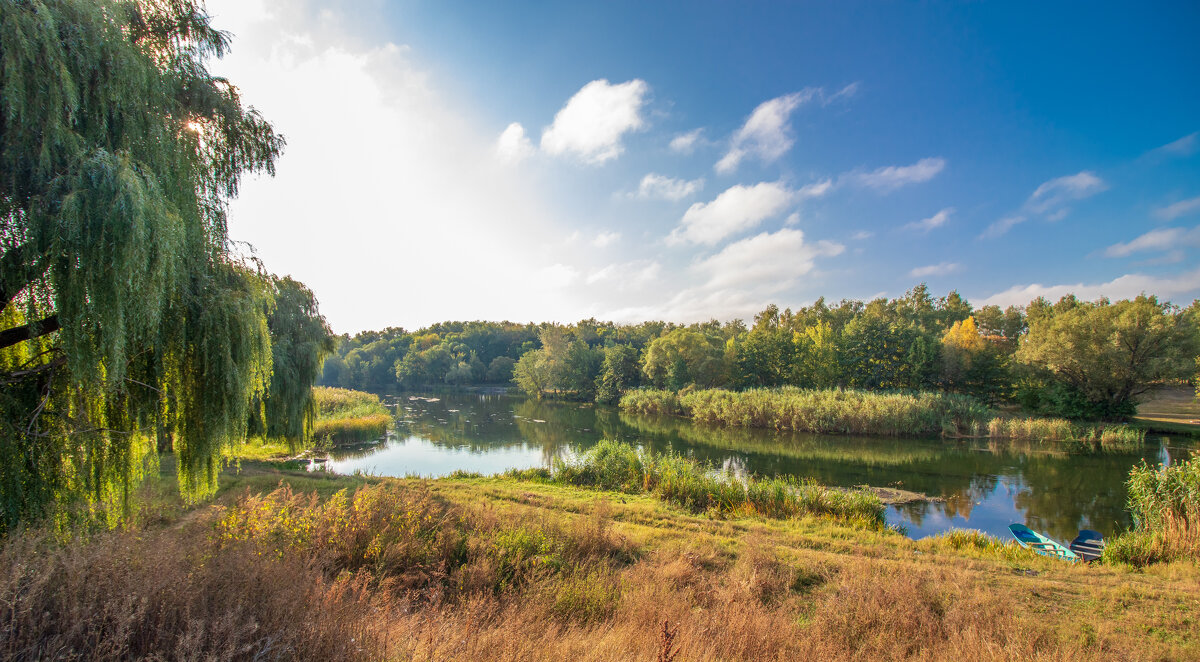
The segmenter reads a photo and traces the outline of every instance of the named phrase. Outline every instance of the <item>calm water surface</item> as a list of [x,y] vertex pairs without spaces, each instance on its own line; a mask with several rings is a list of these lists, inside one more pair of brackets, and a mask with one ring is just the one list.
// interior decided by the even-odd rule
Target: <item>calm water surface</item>
[[451,393],[386,395],[381,398],[396,414],[396,429],[383,444],[334,452],[330,468],[343,474],[358,471],[387,476],[417,475],[435,477],[462,470],[491,474],[514,468],[548,466],[556,458],[568,459],[606,438],[626,441],[657,451],[685,454],[712,465],[764,476],[785,475],[814,478],[823,485],[897,487],[945,499],[888,507],[888,522],[903,526],[911,537],[919,538],[954,528],[970,528],[1008,539],[1007,525],[1015,521],[1067,542],[1083,527],[1111,535],[1129,527],[1124,482],[1130,467],[1141,462],[1175,462],[1193,456],[1194,446],[1177,439],[1155,438],[1133,452],[1099,453],[1060,444],[1032,444],[833,436],[707,427],[679,418],[629,415],[610,407],[583,404],[539,402],[505,394],[478,392]]

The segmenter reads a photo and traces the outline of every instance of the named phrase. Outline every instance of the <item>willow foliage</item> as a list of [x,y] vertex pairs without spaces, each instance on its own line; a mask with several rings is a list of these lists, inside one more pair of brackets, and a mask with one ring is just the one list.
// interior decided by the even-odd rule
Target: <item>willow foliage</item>
[[292,447],[311,438],[316,415],[316,401],[312,386],[320,375],[325,358],[334,350],[333,338],[324,318],[320,315],[316,298],[307,287],[288,276],[273,281],[275,305],[268,321],[272,355],[272,375],[260,418],[255,421],[257,431],[273,438],[284,438]]
[[213,28],[197,0],[0,0],[0,304],[0,527],[43,514],[54,504],[74,503],[109,513],[120,512],[142,471],[153,467],[156,446],[173,445],[179,456],[181,488],[188,498],[200,498],[214,489],[220,450],[243,440],[252,405],[266,391],[272,360],[267,319],[274,301],[264,275],[231,255],[226,232],[226,200],[237,193],[241,176],[248,171],[271,171],[284,142],[255,110],[243,106],[234,85],[207,72],[206,61],[227,51],[229,36]]

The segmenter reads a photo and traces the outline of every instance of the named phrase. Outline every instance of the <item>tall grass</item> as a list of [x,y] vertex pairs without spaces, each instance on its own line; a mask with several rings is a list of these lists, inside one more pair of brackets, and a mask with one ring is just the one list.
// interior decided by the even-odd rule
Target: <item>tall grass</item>
[[683,415],[703,423],[830,434],[913,436],[974,434],[990,418],[991,410],[969,396],[940,393],[896,393],[847,390],[819,390],[784,387],[773,389],[754,389],[738,392],[721,389],[698,390],[678,395],[666,391],[644,390],[628,392],[620,403],[621,408],[629,412]]
[[1157,562],[1186,559],[1200,562],[1200,464],[1193,459],[1169,466],[1152,467],[1143,462],[1131,470],[1128,482],[1129,499],[1128,503],[1135,522],[1134,529],[1109,542],[1104,553],[1104,560],[1127,563],[1139,566]]
[[615,441],[603,440],[574,461],[558,461],[552,473],[513,471],[509,475],[517,477],[540,477],[559,484],[593,487],[629,493],[646,493],[694,512],[710,512],[757,515],[780,519],[814,515],[874,528],[884,527],[884,506],[876,495],[861,491],[835,490],[821,486],[812,481],[787,478],[740,478],[729,473],[713,471],[692,459],[672,454],[658,454]]
[[375,440],[383,437],[393,417],[380,402],[377,395],[349,389],[326,387],[315,387],[314,392],[317,410],[317,414],[312,433],[313,438],[319,441],[327,440],[333,444],[358,443]]
[[1106,446],[1140,445],[1144,442],[1146,433],[1144,429],[1137,428],[1126,425],[1078,424],[1062,418],[993,418],[988,425],[988,436],[995,439],[1010,439],[1024,441],[1073,441],[1097,443]]

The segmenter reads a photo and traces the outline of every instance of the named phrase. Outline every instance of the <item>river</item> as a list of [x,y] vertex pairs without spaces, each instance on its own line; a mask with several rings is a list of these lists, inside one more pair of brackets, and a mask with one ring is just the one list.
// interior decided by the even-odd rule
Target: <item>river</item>
[[457,470],[494,474],[510,468],[549,466],[557,458],[569,459],[604,438],[625,441],[657,451],[684,454],[714,466],[762,476],[786,475],[813,478],[825,485],[893,487],[925,494],[938,500],[888,506],[887,519],[916,539],[955,528],[976,529],[1008,540],[1008,525],[1016,521],[1063,541],[1070,541],[1082,527],[1110,536],[1130,526],[1124,482],[1131,466],[1141,463],[1175,462],[1200,454],[1194,444],[1176,438],[1154,437],[1136,451],[1100,452],[1073,445],[1002,442],[836,436],[710,427],[673,417],[631,415],[600,405],[538,401],[487,390],[383,395],[382,400],[396,415],[396,427],[382,443],[333,452],[329,468],[340,473],[362,472],[388,476],[441,476]]

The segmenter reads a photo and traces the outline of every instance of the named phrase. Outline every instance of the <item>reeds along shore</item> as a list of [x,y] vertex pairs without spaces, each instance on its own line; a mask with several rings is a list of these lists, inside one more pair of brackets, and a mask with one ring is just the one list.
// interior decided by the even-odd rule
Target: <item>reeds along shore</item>
[[784,387],[776,389],[755,389],[737,392],[720,389],[699,390],[677,394],[668,391],[642,390],[628,392],[620,402],[621,409],[637,413],[684,415],[702,423],[831,434],[851,434],[893,436],[922,436],[944,434],[970,434],[990,418],[990,410],[972,398],[956,394],[871,392],[851,390],[816,390]]
[[1105,561],[1127,563],[1138,566],[1183,559],[1200,560],[1200,462],[1189,460],[1174,465],[1153,467],[1144,463],[1132,469],[1127,485],[1129,492],[1129,507],[1135,519],[1135,528],[1110,542],[1104,553]]
[[335,444],[358,443],[376,440],[383,436],[392,421],[392,416],[381,403],[377,395],[349,389],[326,387],[314,387],[317,410],[311,437],[319,442],[326,441]]
[[861,491],[833,490],[810,481],[787,478],[738,477],[728,473],[714,471],[692,459],[672,454],[656,454],[619,442],[603,440],[573,462],[558,461],[552,472],[544,469],[516,470],[508,472],[510,477],[539,480],[560,484],[634,493],[645,493],[697,513],[712,512],[737,515],[755,515],[781,519],[811,515],[872,528],[884,528],[884,506],[876,495]]
[[620,400],[620,407],[629,413],[685,416],[701,423],[828,434],[874,435],[904,437],[927,436],[985,436],[1002,439],[1098,442],[1105,445],[1142,443],[1145,431],[1123,425],[1079,425],[1063,419],[1007,418],[994,416],[992,410],[969,396],[944,393],[901,393],[846,390],[818,390],[784,387],[776,389],[754,389],[738,392],[721,389],[711,389],[680,392],[647,389],[630,391]]

